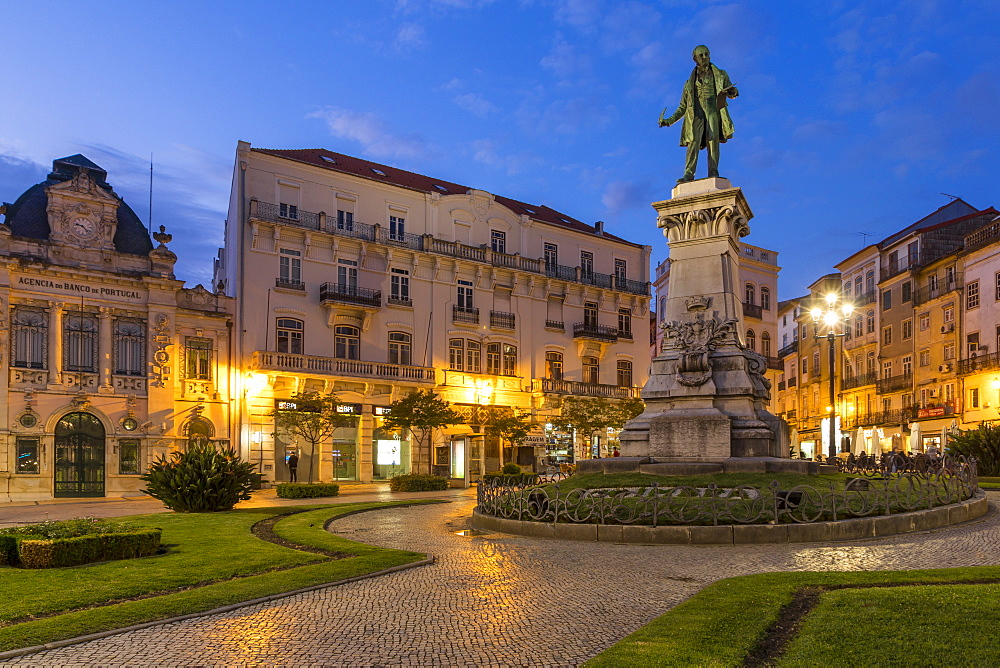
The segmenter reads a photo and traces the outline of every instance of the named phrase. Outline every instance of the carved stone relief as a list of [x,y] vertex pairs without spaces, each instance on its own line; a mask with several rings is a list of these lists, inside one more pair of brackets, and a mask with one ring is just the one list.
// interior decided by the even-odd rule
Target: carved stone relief
[[678,381],[685,386],[694,387],[700,386],[710,379],[712,373],[709,361],[709,353],[722,345],[736,344],[736,328],[738,321],[734,319],[722,321],[714,315],[707,317],[704,312],[698,312],[693,320],[681,323],[677,321],[665,322],[662,326],[666,335],[664,342],[665,350],[671,341],[675,342],[675,347],[681,350]]

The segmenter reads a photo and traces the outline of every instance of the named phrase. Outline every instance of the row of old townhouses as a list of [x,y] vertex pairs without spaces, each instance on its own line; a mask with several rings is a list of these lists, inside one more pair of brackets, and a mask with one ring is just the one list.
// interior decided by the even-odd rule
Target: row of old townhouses
[[[809,286],[809,294],[778,305],[779,372],[772,409],[792,426],[792,451],[810,457],[831,452],[829,423],[832,412],[835,416],[833,450],[840,452],[921,452],[946,446],[949,434],[997,419],[1000,399],[1000,215],[994,208],[979,210],[958,199],[892,235],[851,255],[836,266],[838,272],[825,275]],[[814,322],[811,310],[824,307],[829,293],[854,307],[849,319],[835,326],[833,369],[829,363],[828,326]]]
[[[265,150],[238,143],[225,236],[210,291],[175,279],[171,236],[162,228],[154,235],[115,191],[104,170],[81,154],[57,160],[47,178],[0,208],[0,362],[7,368],[0,411],[0,501],[139,493],[142,474],[155,458],[202,441],[234,446],[269,481],[289,480],[288,455],[299,455],[299,480],[377,480],[425,469],[466,480],[511,460],[526,467],[611,453],[617,441],[613,430],[585,440],[551,425],[563,397],[637,397],[649,371],[649,249],[557,211],[325,150]],[[314,453],[275,428],[271,412],[300,391],[334,392],[343,415],[354,416]],[[405,434],[381,428],[393,401],[420,389],[431,389],[459,410],[465,423],[437,432],[432,450],[414,447]],[[493,414],[529,414],[537,426],[525,445],[512,449],[485,435],[483,425]]]

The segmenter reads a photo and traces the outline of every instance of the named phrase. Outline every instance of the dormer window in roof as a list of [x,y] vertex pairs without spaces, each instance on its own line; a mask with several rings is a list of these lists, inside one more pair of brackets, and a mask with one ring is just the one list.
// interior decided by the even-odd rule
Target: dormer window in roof
[[443,186],[439,184],[434,184],[434,188],[435,188],[441,192],[447,194],[449,191]]
[[337,164],[336,160],[333,158],[329,156],[324,155],[320,157],[322,158],[321,159],[329,163],[333,164]]
[[380,176],[386,177],[388,175],[382,170],[374,167],[370,170],[374,173]]
[[536,211],[530,208],[526,207],[524,207],[524,211],[532,215],[536,215]]

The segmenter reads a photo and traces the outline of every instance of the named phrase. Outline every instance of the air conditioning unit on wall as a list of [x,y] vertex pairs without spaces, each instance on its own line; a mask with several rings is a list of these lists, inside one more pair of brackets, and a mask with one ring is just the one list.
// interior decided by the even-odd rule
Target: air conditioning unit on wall
[[943,373],[952,371],[951,370],[951,364],[943,364],[938,366],[938,371]]
[[928,395],[929,393],[929,397],[933,398],[937,398],[939,396],[939,392],[941,392],[937,389],[930,389]]

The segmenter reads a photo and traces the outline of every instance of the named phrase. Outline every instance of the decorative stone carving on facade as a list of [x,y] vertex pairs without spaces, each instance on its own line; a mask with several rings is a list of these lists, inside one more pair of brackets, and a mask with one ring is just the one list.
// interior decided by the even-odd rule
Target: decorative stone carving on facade
[[154,319],[154,332],[152,337],[153,347],[153,369],[151,375],[153,387],[164,387],[165,383],[169,378],[170,353],[166,350],[170,346],[171,340],[170,322],[168,315],[160,313]]
[[685,322],[672,321],[662,325],[666,335],[665,344],[672,340],[676,342],[676,347],[681,350],[678,379],[681,384],[690,387],[700,386],[710,379],[712,373],[709,361],[709,353],[723,345],[736,343],[736,326],[738,321],[734,319],[723,321],[714,316],[706,318],[704,312],[699,312],[693,320]]
[[177,305],[184,308],[191,308],[197,310],[203,310],[207,307],[217,308],[218,304],[218,297],[199,284],[192,288],[183,288],[177,292]]
[[693,295],[685,300],[686,309],[690,312],[703,311],[707,310],[711,304],[712,298],[701,295]]
[[767,362],[765,357],[757,352],[746,349],[743,351],[747,361],[747,369],[753,383],[756,395],[768,402],[771,397],[771,382],[766,378],[765,373],[767,369]]
[[658,221],[658,227],[663,228],[664,234],[670,242],[698,239],[730,234],[737,240],[749,234],[749,226],[744,216],[739,213],[733,205],[685,212],[672,215],[661,215]]

